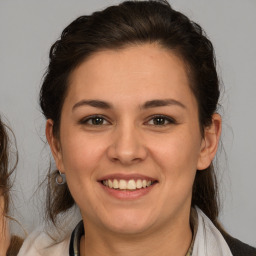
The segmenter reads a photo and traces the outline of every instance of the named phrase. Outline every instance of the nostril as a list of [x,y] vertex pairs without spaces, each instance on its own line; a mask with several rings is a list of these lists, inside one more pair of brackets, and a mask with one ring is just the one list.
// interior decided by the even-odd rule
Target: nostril
[[145,159],[147,155],[147,151],[143,144],[138,137],[138,140],[134,134],[134,131],[127,131],[124,136],[120,136],[115,138],[113,136],[112,141],[112,143],[107,150],[107,154],[110,160],[114,162],[120,162],[124,164],[131,164],[139,162]]

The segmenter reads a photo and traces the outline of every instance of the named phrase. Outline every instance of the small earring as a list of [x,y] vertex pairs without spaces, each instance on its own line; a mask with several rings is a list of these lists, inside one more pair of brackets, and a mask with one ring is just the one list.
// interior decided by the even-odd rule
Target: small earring
[[59,171],[59,174],[57,174],[56,179],[57,180],[55,180],[58,185],[62,185],[66,183],[66,179],[65,174],[64,174]]

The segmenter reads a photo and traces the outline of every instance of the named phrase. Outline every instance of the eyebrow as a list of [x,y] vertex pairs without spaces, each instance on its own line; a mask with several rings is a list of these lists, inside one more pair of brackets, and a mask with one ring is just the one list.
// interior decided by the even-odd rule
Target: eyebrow
[[83,106],[89,106],[97,108],[105,109],[109,109],[113,107],[112,106],[110,103],[104,101],[98,100],[82,100],[78,102],[72,107],[72,111],[77,108]]
[[146,109],[151,108],[167,106],[174,105],[179,106],[183,108],[186,108],[186,106],[182,103],[179,101],[172,99],[163,99],[159,100],[154,100],[148,101],[143,104],[142,109]]
[[[151,108],[167,106],[174,105],[179,106],[183,108],[186,108],[186,106],[179,101],[172,99],[157,99],[155,100],[151,100],[146,102],[142,105],[141,109],[147,109]],[[72,107],[72,111],[77,108],[83,106],[89,106],[97,108],[105,109],[109,109],[113,108],[112,104],[109,103],[104,101],[98,100],[82,100],[78,102]]]

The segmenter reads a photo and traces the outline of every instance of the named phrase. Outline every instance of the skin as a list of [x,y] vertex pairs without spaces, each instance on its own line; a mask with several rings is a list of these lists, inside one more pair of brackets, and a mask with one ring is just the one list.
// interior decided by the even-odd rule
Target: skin
[[[52,135],[53,121],[48,119],[46,126],[46,135],[58,169],[66,175],[67,182],[72,195],[79,207],[85,224],[85,235],[80,242],[81,255],[150,255],[185,255],[190,245],[192,237],[189,221],[193,181],[197,170],[203,170],[209,166],[216,152],[221,128],[221,117],[214,113],[212,125],[205,129],[203,139],[199,127],[197,102],[189,86],[189,82],[183,61],[171,52],[155,44],[145,44],[138,46],[131,46],[116,51],[108,50],[96,53],[82,63],[71,75],[70,86],[62,109],[59,138]],[[133,175],[146,175],[157,181],[148,193],[135,199],[122,199],[114,197],[107,192],[99,181],[103,176],[112,174]],[[110,108],[85,104],[85,100],[99,100],[111,104]],[[101,125],[93,125],[90,115],[99,115],[104,118]],[[166,101],[167,99],[172,101],[162,106],[152,105],[152,100]],[[157,125],[155,115],[166,115]]]

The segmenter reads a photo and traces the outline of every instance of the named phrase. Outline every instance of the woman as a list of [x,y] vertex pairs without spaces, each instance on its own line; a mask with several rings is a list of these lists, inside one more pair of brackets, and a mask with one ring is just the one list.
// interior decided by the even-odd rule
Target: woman
[[227,235],[218,223],[218,190],[212,161],[216,153],[221,131],[221,118],[217,111],[219,95],[219,85],[213,48],[200,26],[172,8],[166,1],[128,1],[88,16],[81,16],[64,29],[60,39],[52,46],[50,53],[50,63],[41,89],[40,100],[41,107],[46,119],[46,134],[58,171],[49,175],[48,216],[57,226],[61,216],[75,204],[79,207],[83,221],[79,223],[70,236],[60,243],[54,243],[51,234],[38,231],[34,232],[24,245],[19,255],[191,255],[256,255],[256,250]]
[[10,242],[10,236],[8,226],[8,224],[5,216],[6,216],[8,208],[9,196],[8,189],[9,191],[9,177],[8,168],[7,137],[4,125],[2,123],[0,119],[0,255],[6,255],[7,250]]
[[0,255],[6,256],[4,255],[12,256],[17,255],[20,248],[22,244],[22,239],[16,236],[11,236],[10,234],[8,222],[8,216],[7,216],[9,208],[9,193],[11,185],[10,180],[10,176],[17,164],[17,161],[13,169],[9,171],[9,140],[7,132],[6,127],[0,119]]

